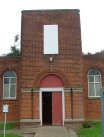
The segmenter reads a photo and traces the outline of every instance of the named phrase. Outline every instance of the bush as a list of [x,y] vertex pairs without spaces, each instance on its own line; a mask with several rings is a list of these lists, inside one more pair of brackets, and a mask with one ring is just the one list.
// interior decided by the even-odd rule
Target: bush
[[91,122],[87,121],[86,121],[82,123],[83,128],[88,128],[92,127]]

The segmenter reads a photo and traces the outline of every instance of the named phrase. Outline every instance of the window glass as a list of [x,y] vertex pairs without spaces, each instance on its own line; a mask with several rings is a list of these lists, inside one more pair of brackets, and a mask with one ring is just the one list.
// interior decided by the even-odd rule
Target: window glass
[[101,82],[101,79],[100,78],[102,77],[98,76],[95,76],[95,82]]
[[4,84],[9,84],[9,78],[4,78]]
[[101,81],[101,75],[99,71],[95,69],[91,69],[88,74],[88,85],[89,89],[88,87],[88,92],[89,98],[90,96],[93,97],[99,97],[100,95],[100,90],[102,86]]
[[89,75],[100,75],[100,72],[98,70],[94,69],[93,69],[89,71]]
[[90,93],[89,91],[89,96],[95,96],[94,88],[94,84],[89,84],[89,89]]
[[9,98],[9,85],[4,85],[4,96],[5,98]]
[[3,78],[4,78],[3,82],[4,80],[3,87],[4,87],[3,90],[4,94],[3,92],[4,98],[8,99],[6,98],[11,99],[16,98],[16,76],[15,72],[11,71],[7,71],[4,75]]
[[98,83],[96,85],[96,96],[100,96],[100,93],[101,85],[102,84]]
[[4,75],[4,77],[16,77],[16,76],[15,72],[11,71],[7,71]]
[[15,85],[11,85],[10,88],[10,95],[11,97],[15,97],[16,96],[15,93]]
[[94,77],[93,76],[89,76],[89,82],[94,82]]
[[16,78],[11,78],[11,83],[14,84],[16,83]]

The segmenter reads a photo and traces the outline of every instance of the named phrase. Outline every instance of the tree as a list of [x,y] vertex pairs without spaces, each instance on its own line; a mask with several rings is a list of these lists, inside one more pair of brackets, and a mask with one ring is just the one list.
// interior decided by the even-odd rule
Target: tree
[[104,56],[104,50],[103,50],[93,53],[88,52],[88,53],[84,55],[90,55],[95,56],[93,55],[100,56]]
[[10,53],[9,53],[5,56],[11,57],[15,57],[20,56],[20,50],[21,49],[17,48],[17,43],[19,40],[19,35],[17,34],[14,39],[14,44],[15,45],[11,46],[10,51],[11,49]]
[[99,55],[104,56],[104,50],[102,50],[98,52],[95,52],[95,55]]

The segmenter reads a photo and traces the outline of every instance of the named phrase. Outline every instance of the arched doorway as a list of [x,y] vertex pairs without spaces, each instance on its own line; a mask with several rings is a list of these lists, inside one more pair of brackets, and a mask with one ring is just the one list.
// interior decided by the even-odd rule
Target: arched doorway
[[63,90],[64,84],[61,78],[56,75],[55,75],[49,74],[51,75],[48,75],[43,78],[42,79],[40,83],[40,98],[41,102],[40,103],[41,107],[40,105],[41,111],[41,124],[44,125],[48,125],[46,124],[53,125],[63,125],[63,118],[64,114],[63,116],[64,109],[63,111],[64,94]]

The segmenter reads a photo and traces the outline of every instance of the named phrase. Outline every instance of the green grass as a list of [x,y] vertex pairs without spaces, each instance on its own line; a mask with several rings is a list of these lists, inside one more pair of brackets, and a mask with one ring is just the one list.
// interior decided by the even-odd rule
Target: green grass
[[[6,136],[5,137],[20,137],[20,136],[13,134],[6,134]],[[0,137],[4,137],[5,136],[2,134],[0,134]]]
[[[7,123],[6,126],[6,130],[9,130],[14,128],[15,126],[16,128],[16,124],[14,123]],[[0,123],[0,130],[3,130],[4,128],[4,123]]]
[[78,137],[102,137],[102,129],[101,122],[91,122],[92,127],[88,128],[83,128],[77,129],[77,133]]

